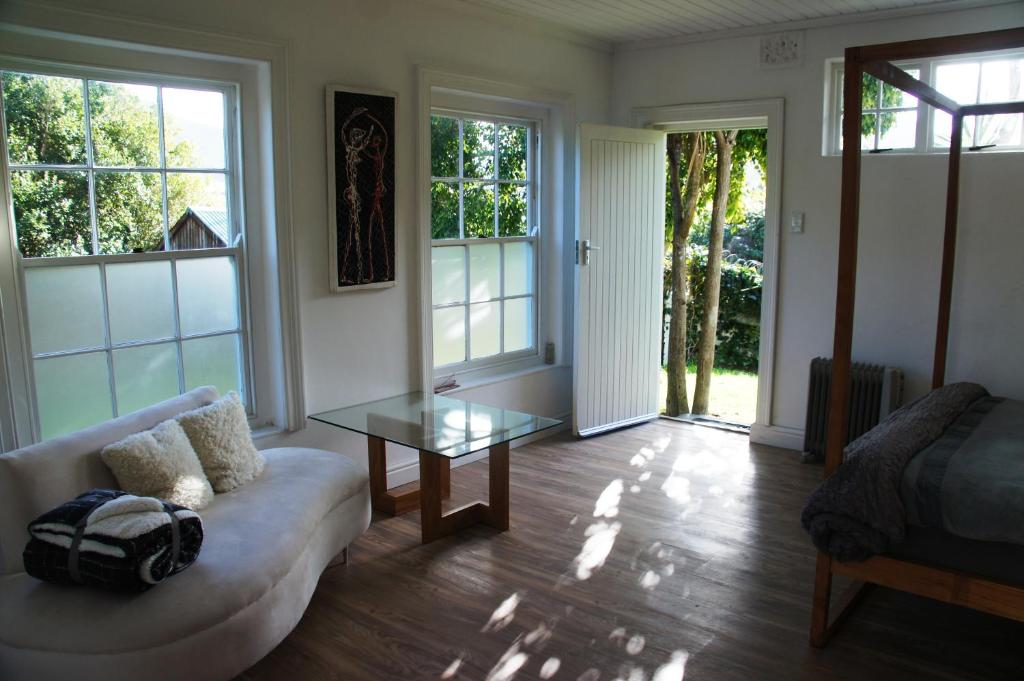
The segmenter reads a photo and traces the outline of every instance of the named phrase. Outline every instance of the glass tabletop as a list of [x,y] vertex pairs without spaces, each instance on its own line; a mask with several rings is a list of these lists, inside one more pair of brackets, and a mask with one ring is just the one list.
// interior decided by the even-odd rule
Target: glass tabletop
[[558,420],[438,395],[414,392],[403,395],[311,415],[309,419],[451,458],[456,458],[560,425]]

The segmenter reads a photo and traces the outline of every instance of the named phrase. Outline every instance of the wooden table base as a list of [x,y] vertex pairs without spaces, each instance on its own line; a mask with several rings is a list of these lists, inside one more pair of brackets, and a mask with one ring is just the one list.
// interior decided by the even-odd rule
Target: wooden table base
[[[386,441],[378,437],[368,435],[368,466],[372,508],[393,515],[400,515],[420,508],[421,491],[418,489],[396,494],[388,491],[386,461]],[[439,490],[443,498],[450,497],[450,460],[446,457],[435,457],[443,460],[439,476]]]
[[420,450],[420,496],[422,543],[428,543],[474,524],[483,523],[504,531],[509,529],[509,443],[505,442],[491,447],[489,451],[489,503],[475,502],[453,510],[445,514],[442,509],[442,496],[445,490],[450,491],[450,458]]

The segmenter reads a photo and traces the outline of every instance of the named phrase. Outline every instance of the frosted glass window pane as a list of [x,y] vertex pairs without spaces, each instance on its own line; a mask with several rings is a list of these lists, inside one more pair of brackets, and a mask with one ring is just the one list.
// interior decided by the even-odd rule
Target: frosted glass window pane
[[105,341],[100,274],[99,266],[81,266],[32,268],[26,270],[26,290],[32,349],[34,354],[80,349],[103,346]]
[[434,306],[456,302],[464,302],[466,294],[465,287],[465,247],[432,247],[432,298]]
[[435,309],[433,313],[433,343],[434,365],[438,366],[465,361],[465,318],[466,308],[462,306],[449,308]]
[[177,347],[176,342],[114,350],[113,357],[118,414],[126,414],[175,396],[179,394]]
[[524,295],[532,293],[534,275],[533,274],[533,246],[528,242],[513,242],[504,245],[504,296],[511,296]]
[[902,111],[894,113],[884,112],[881,115],[882,126],[880,148],[906,149],[915,147],[917,120],[917,111]]
[[533,297],[508,300],[504,301],[504,352],[510,352],[534,347],[533,329]]
[[471,358],[475,359],[499,354],[501,350],[500,343],[500,302],[495,302],[472,304],[469,309]]
[[237,329],[239,325],[238,312],[238,296],[234,263],[231,257],[182,259],[176,262],[181,331],[183,335],[191,335]]
[[43,440],[75,431],[113,417],[106,352],[84,354],[35,360],[34,367],[37,400]]
[[168,261],[109,264],[106,269],[111,340],[114,344],[133,341],[153,340],[175,336],[171,267]]
[[484,301],[500,297],[500,244],[486,244],[482,245],[469,247],[470,297],[470,301]]
[[186,391],[200,386],[214,385],[221,395],[233,390],[241,394],[240,357],[239,338],[237,334],[224,335],[183,341],[182,350]]
[[936,89],[961,104],[972,104],[976,102],[978,94],[979,64],[975,63],[951,63],[939,65],[936,70]]

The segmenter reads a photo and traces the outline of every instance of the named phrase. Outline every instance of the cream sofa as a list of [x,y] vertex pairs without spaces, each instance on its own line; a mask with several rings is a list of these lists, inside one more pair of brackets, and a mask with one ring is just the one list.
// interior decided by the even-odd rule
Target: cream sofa
[[116,488],[116,482],[98,455],[103,446],[218,398],[215,389],[207,387],[73,434],[0,455],[0,679],[7,681],[57,679],[94,680],[228,679],[245,670],[273,649],[298,623],[326,566],[342,560],[348,545],[368,527],[371,514],[367,472],[342,455],[314,449],[286,448],[263,450],[268,466],[256,481],[220,496],[200,512],[205,528],[204,545],[196,564],[150,591],[136,595],[110,593],[83,587],[62,587],[38,581],[24,573],[20,554],[28,538],[26,525],[38,515],[91,488]]

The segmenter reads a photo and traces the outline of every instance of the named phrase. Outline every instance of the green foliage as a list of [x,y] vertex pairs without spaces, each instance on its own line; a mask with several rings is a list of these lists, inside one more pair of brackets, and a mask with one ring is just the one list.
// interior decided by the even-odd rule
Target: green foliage
[[[84,99],[81,80],[6,72],[2,74],[10,163],[80,165],[86,164]],[[19,251],[26,257],[68,256],[93,253],[87,173],[48,169],[44,171],[12,171],[12,191]],[[163,244],[162,186],[160,174],[96,170],[94,192],[100,253],[121,253],[151,250]],[[106,167],[151,167],[159,165],[159,131],[154,99],[149,103],[129,89],[113,83],[89,82],[91,130],[95,165]],[[167,177],[167,205],[177,211],[168,216],[172,225],[188,205],[205,205],[220,198],[201,175],[171,172]],[[190,143],[181,141],[167,150],[168,165],[188,166],[194,155]]]
[[[715,360],[715,371],[723,369],[757,373],[758,367],[762,281],[761,263],[727,252],[723,261]],[[687,358],[695,358],[704,301],[705,279],[707,264],[707,245],[691,243],[687,256],[689,303],[687,307]],[[671,254],[665,257],[664,281],[665,301],[665,315],[671,315]],[[736,228],[734,239],[743,239],[746,230],[763,235],[763,231],[757,232],[760,216],[750,216],[742,225],[728,225]]]
[[[758,367],[762,281],[760,264],[730,256],[723,261],[715,359],[715,367],[756,372]],[[705,281],[704,277],[707,269],[707,248],[702,246],[690,246],[687,259],[690,301],[687,310],[687,357],[695,356],[704,302]]]
[[[528,232],[528,207],[525,187],[520,184],[498,183],[494,180],[527,181],[527,128],[521,125],[499,124],[464,118],[462,141],[462,201],[464,238],[495,237],[495,199],[497,193],[497,236],[523,236]],[[455,178],[454,181],[434,181],[431,188],[432,210],[432,239],[459,238],[459,176],[460,144],[458,119],[434,115],[431,119],[431,171],[434,178]],[[495,135],[497,135],[497,173],[495,166]]]
[[[899,107],[904,95],[896,88],[882,82],[865,72],[862,76],[862,105],[864,110]],[[873,137],[877,127],[881,125],[880,134],[886,133],[896,122],[896,114],[892,112],[883,112],[880,116],[866,115],[861,118],[861,135]],[[918,71],[910,71],[916,77]]]
[[[725,260],[736,259],[751,261],[759,267],[763,259],[765,218],[763,213],[752,213],[743,217],[741,221],[733,223],[729,222],[724,227],[723,247]],[[706,249],[708,245],[708,229],[691,232],[689,243]]]

